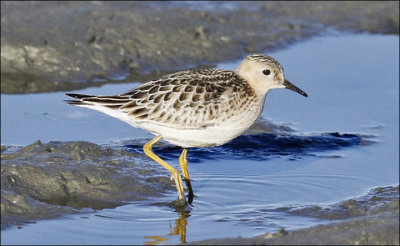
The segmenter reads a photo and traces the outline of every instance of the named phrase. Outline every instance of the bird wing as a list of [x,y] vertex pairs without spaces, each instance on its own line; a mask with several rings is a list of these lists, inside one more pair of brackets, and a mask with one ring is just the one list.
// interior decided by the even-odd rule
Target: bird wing
[[192,128],[201,128],[217,124],[225,119],[230,117],[234,108],[243,103],[249,102],[245,94],[254,93],[246,82],[232,71],[203,69],[201,70],[192,70],[184,71],[164,76],[159,79],[148,82],[123,94],[112,96],[88,96],[76,94],[69,94],[80,101],[69,104],[90,103],[106,107],[113,110],[121,111],[135,118],[135,121],[142,122],[148,122],[181,129]]

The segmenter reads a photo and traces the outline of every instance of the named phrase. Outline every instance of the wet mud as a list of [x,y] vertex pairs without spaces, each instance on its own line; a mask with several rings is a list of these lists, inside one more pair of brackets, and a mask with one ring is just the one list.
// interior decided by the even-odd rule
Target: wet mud
[[399,5],[398,1],[354,2],[241,2],[221,3],[137,2],[15,2],[1,1],[1,93],[26,93],[74,90],[106,83],[149,80],[169,71],[191,68],[203,65],[209,66],[218,62],[239,59],[250,53],[272,50],[314,35],[324,33],[330,28],[349,31],[399,34]]
[[86,212],[95,209],[113,208],[131,201],[144,199],[150,196],[158,196],[171,189],[175,189],[168,177],[167,173],[159,168],[154,168],[155,164],[141,156],[126,152],[103,147],[89,142],[51,142],[44,144],[38,141],[23,148],[10,146],[2,148],[1,161],[1,218],[2,228],[12,225],[17,225],[35,221],[39,219],[53,218],[66,213]]
[[318,206],[311,206],[304,208],[280,208],[276,210],[299,216],[328,219],[332,221],[332,223],[291,231],[287,231],[283,228],[275,233],[268,233],[251,238],[244,238],[240,237],[236,238],[212,239],[189,243],[192,245],[399,245],[399,186],[389,186],[387,187],[379,187],[374,189],[364,196],[348,200],[322,208]]

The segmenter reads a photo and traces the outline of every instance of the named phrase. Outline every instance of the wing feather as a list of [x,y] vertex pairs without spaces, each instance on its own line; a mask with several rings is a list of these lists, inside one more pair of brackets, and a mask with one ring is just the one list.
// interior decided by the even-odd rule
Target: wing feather
[[66,94],[76,99],[75,101],[69,101],[69,103],[80,106],[87,105],[101,106],[127,114],[133,117],[139,122],[149,122],[155,124],[161,124],[170,127],[184,129],[191,128],[201,128],[217,124],[230,117],[238,110],[244,108],[243,104],[249,103],[248,96],[255,94],[247,82],[232,71],[222,70],[201,69],[184,71],[164,76],[159,79],[148,82],[123,94],[111,96],[96,96],[76,94]]
[[231,117],[230,113],[233,106],[245,103],[244,98],[242,94],[254,94],[254,92],[246,82],[233,72],[224,70],[214,70],[205,69],[201,70],[192,70],[184,71],[164,76],[157,80],[151,81],[121,95],[122,96],[129,96],[132,101],[120,108],[132,115],[137,115],[137,108],[139,112],[147,117],[140,117],[141,121],[151,122],[155,124],[161,124],[176,128],[200,128],[215,124],[226,118]]

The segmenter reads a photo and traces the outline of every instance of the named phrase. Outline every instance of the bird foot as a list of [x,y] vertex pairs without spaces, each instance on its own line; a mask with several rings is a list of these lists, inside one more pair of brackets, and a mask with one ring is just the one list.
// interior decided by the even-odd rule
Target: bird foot
[[183,183],[179,171],[176,170],[172,172],[171,179],[175,181],[175,183],[178,193],[179,200],[187,201],[186,200],[184,193]]

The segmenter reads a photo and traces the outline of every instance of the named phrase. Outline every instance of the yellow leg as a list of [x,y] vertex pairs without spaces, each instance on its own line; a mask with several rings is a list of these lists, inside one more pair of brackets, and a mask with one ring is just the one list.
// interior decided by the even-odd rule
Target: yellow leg
[[193,198],[193,191],[191,186],[189,174],[187,168],[187,153],[188,151],[185,147],[185,150],[184,148],[180,157],[179,156],[179,160],[181,167],[182,171],[185,181],[188,190],[189,196],[189,202],[190,204]]
[[172,176],[171,175],[171,179],[174,179],[178,193],[179,199],[181,200],[185,200],[183,185],[181,177],[179,171],[172,167],[152,152],[152,148],[155,143],[161,139],[161,135],[160,135],[155,138],[144,145],[143,149],[144,149],[145,154],[151,158],[171,172]]

